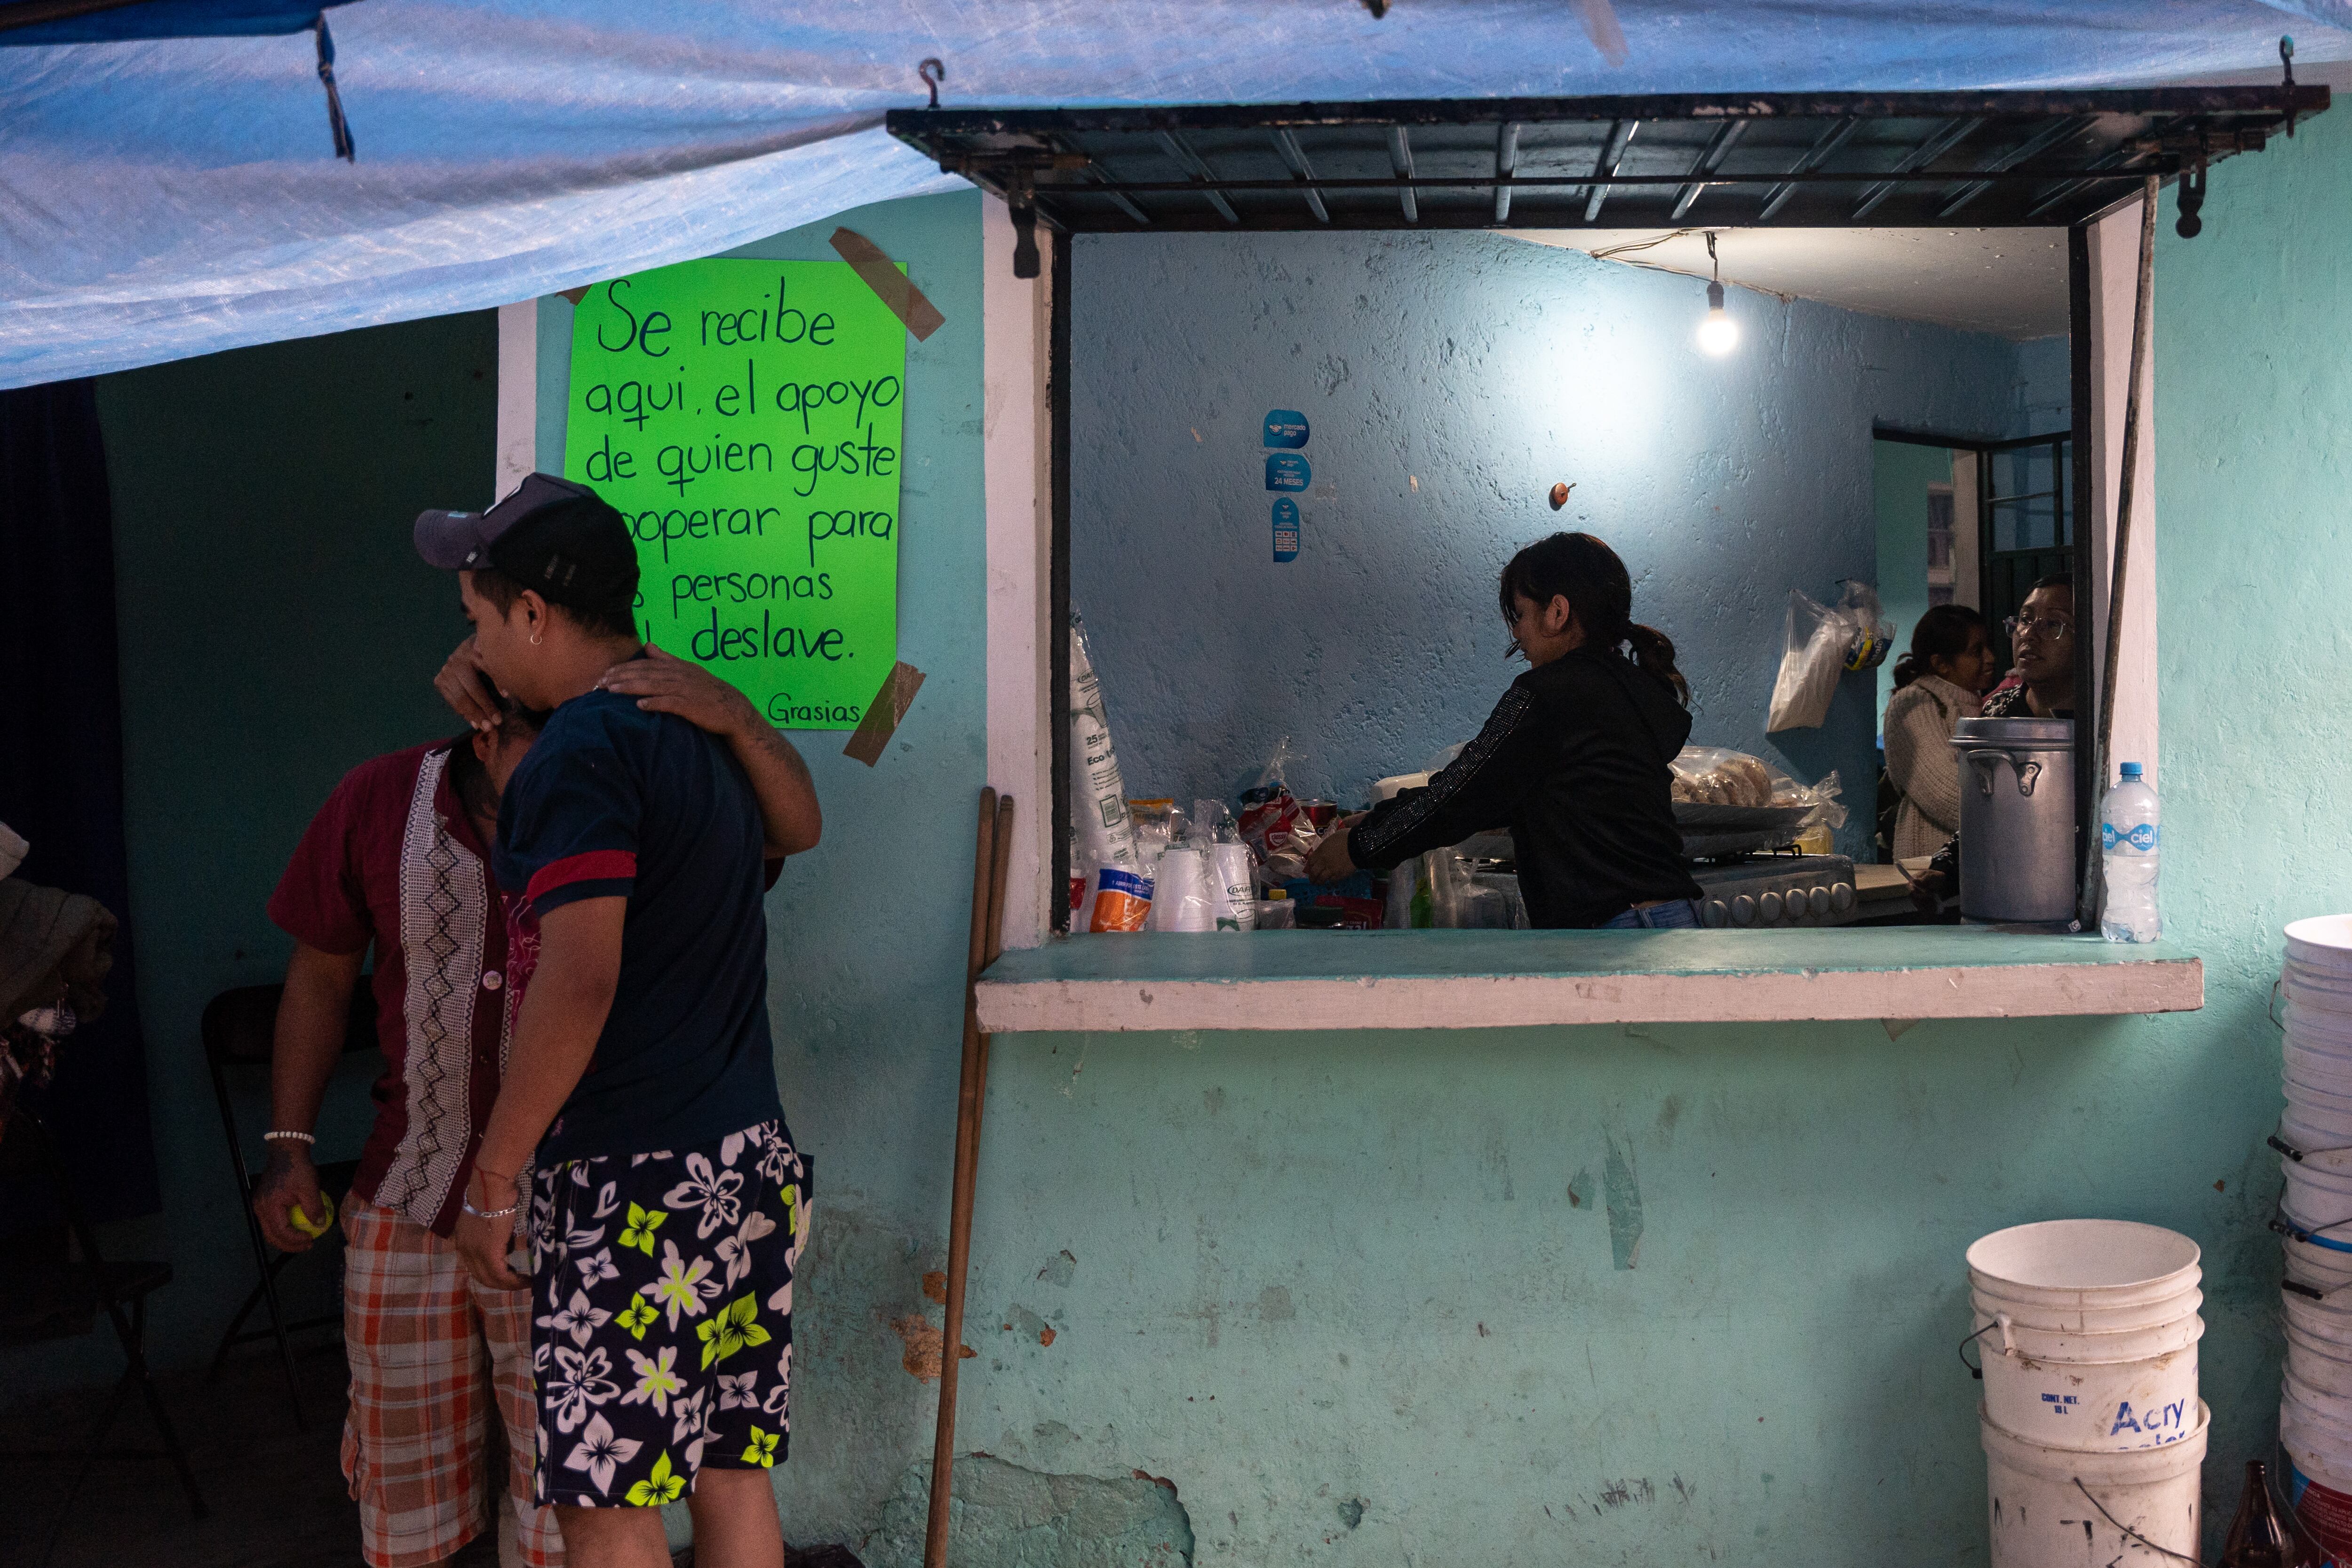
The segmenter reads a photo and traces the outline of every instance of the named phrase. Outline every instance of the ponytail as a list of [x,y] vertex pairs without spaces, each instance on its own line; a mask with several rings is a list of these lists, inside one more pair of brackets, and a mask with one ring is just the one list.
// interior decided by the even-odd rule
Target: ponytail
[[1664,633],[1648,626],[1629,622],[1625,629],[1625,638],[1630,645],[1633,661],[1643,671],[1661,679],[1673,689],[1679,703],[1687,707],[1690,695],[1687,680],[1676,667],[1675,644]]
[[1971,606],[1948,603],[1928,608],[1916,624],[1909,651],[1899,658],[1894,668],[1894,686],[1898,691],[1933,671],[1933,658],[1955,658],[1965,650],[1974,631],[1985,626],[1984,617]]
[[1620,557],[1603,542],[1590,534],[1558,532],[1520,550],[1505,567],[1498,583],[1499,605],[1507,619],[1520,596],[1542,606],[1557,596],[1566,596],[1584,629],[1589,647],[1615,652],[1625,647],[1632,663],[1672,690],[1679,703],[1687,704],[1690,688],[1675,665],[1674,642],[1657,629],[1631,621],[1631,576]]

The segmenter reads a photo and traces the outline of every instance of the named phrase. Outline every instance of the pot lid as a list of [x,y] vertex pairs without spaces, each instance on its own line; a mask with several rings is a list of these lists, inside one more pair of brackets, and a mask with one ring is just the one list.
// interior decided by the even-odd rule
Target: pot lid
[[2072,749],[2074,721],[2068,719],[2020,716],[1965,718],[1956,723],[1951,743],[1956,746],[1992,746],[2031,750]]

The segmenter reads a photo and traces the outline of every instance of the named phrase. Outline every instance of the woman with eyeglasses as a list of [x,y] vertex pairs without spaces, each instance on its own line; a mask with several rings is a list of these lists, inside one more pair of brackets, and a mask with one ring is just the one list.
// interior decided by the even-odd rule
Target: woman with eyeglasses
[[1563,531],[1521,550],[1501,573],[1497,597],[1514,652],[1531,667],[1508,688],[1477,737],[1424,788],[1410,789],[1336,827],[1313,852],[1308,872],[1318,882],[1339,881],[1358,868],[1388,869],[1426,851],[1455,845],[1477,833],[1507,826],[1514,841],[1520,887],[1531,925],[1539,928],[1694,927],[1699,888],[1687,871],[1672,809],[1670,763],[1689,737],[1688,689],[1666,635],[1631,619],[1631,577],[1616,552],[1593,535]]
[[1898,796],[1890,842],[1896,860],[1934,854],[1958,829],[1960,795],[1949,742],[1957,721],[1978,715],[1996,671],[1984,618],[1974,607],[1942,604],[1927,609],[1915,626],[1909,652],[1895,666],[1895,692],[1887,703],[1883,731],[1887,775]]
[[[2011,640],[2015,664],[2010,679],[1988,697],[1981,714],[1985,718],[2074,717],[2075,622],[2072,576],[2061,574],[2036,581],[2018,613],[2002,623]],[[1927,871],[1914,885],[1915,900],[1923,910],[1934,910],[1958,890],[1961,840],[1955,831],[1936,854]]]

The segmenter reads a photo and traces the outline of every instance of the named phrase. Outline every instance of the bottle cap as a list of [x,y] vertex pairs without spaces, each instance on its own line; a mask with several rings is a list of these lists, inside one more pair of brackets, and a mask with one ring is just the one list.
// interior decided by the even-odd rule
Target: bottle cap
[[2130,780],[2142,778],[2144,773],[2143,764],[2136,762],[2124,762],[2119,766],[2119,774],[2122,779]]

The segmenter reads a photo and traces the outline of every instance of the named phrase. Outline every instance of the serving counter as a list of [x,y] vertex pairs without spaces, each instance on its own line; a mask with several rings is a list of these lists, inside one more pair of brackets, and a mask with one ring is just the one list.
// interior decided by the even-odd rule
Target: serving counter
[[2199,1010],[2203,1005],[2202,961],[2168,944],[2115,945],[2100,938],[1945,926],[1758,931],[1518,931],[1430,930],[1083,936],[1005,953],[977,983],[979,1022],[984,1031],[1309,1030],[1344,1028],[1453,1028],[1610,1023],[1882,1019],[1896,1025],[1931,1018],[2133,1015]]

